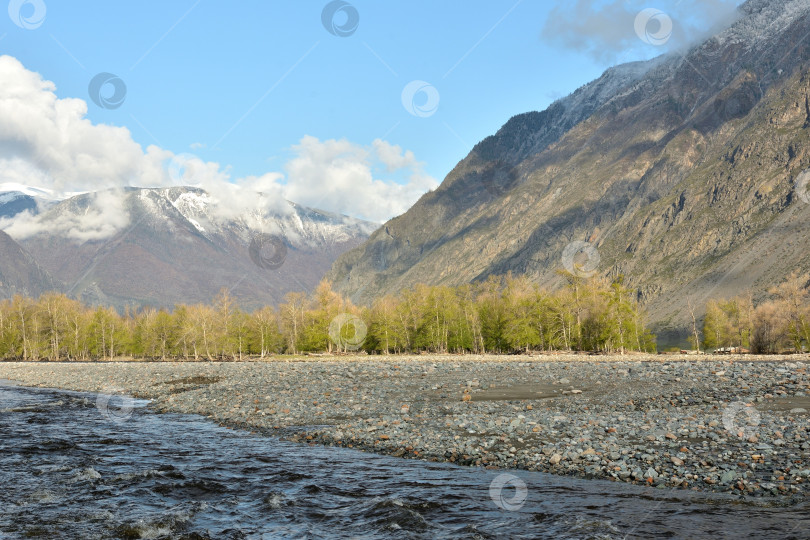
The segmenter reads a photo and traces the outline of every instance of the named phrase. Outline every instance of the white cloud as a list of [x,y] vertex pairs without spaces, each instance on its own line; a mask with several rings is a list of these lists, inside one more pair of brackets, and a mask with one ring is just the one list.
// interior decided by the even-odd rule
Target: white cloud
[[[227,169],[189,154],[177,154],[151,144],[144,150],[124,127],[92,123],[87,117],[87,103],[82,99],[58,97],[53,83],[28,70],[14,57],[0,55],[0,183],[13,182],[52,190],[57,193],[93,192],[125,187],[164,187],[174,185],[195,185],[208,190],[223,220],[258,212],[282,211],[288,208],[284,199],[326,210],[382,221],[405,211],[426,191],[437,186],[437,182],[423,172],[423,166],[411,152],[379,139],[365,147],[343,140],[325,140],[305,136],[293,149],[295,156],[283,167],[286,173],[272,172],[256,177],[232,179]],[[99,239],[114,234],[128,225],[128,216],[120,202],[120,189],[97,196],[84,217],[58,223],[61,231],[77,239]],[[0,229],[27,236],[43,230],[35,216],[22,215],[0,223]],[[378,167],[399,180],[374,178]],[[195,143],[192,148],[203,148],[202,143]],[[264,197],[256,197],[256,191],[265,193]]]
[[[541,33],[542,39],[554,45],[587,54],[599,62],[613,63],[630,59],[641,49],[657,55],[673,49],[683,48],[732,23],[739,14],[736,9],[742,0],[664,0],[654,5],[636,0],[576,0],[556,3],[550,12]],[[644,8],[659,8],[672,23],[672,34],[665,39],[666,46],[658,48],[645,45],[634,29],[635,19]],[[650,31],[655,32],[660,29],[657,22],[651,21]]]
[[[44,80],[36,73],[27,70],[14,58],[3,55],[0,59],[0,170],[6,176],[27,184],[37,182],[59,191],[97,190],[138,181],[156,182],[160,179],[150,177],[155,173],[140,146],[134,142],[126,128],[93,124],[86,118],[87,104],[82,99],[57,99],[53,82]],[[148,153],[147,157],[155,157],[155,153]]]
[[23,239],[43,233],[51,233],[58,231],[61,236],[82,242],[105,239],[110,237],[126,227],[129,223],[129,215],[124,206],[124,199],[119,191],[105,190],[87,196],[91,199],[86,211],[80,214],[66,213],[59,214],[55,219],[44,221],[27,211],[16,216],[12,219],[0,219],[0,228],[15,239]]
[[389,172],[404,168],[413,167],[418,167],[419,165],[413,153],[410,151],[403,152],[399,145],[393,145],[380,139],[376,139],[372,145],[380,161],[387,167]]
[[[297,155],[285,165],[288,176],[287,193],[291,200],[310,206],[356,215],[374,221],[382,221],[405,212],[422,194],[438,186],[438,182],[423,171],[423,164],[417,161],[411,151],[403,152],[400,147],[378,139],[368,148],[343,140],[321,140],[306,135],[293,149]],[[377,163],[383,164],[389,173],[404,171],[408,176],[407,184],[375,179],[372,170]]]

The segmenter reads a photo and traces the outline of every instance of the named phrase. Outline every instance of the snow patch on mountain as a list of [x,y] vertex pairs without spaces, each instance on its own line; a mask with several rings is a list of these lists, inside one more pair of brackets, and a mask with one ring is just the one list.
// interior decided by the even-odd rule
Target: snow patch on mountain
[[50,189],[21,184],[13,182],[0,183],[0,200],[7,195],[16,195],[15,199],[21,196],[29,196],[39,200],[50,201],[59,201],[82,194],[83,192],[78,192],[60,193]]
[[[166,230],[173,234],[191,230],[217,245],[241,244],[246,247],[260,234],[273,234],[282,236],[291,247],[314,250],[331,247],[369,236],[379,225],[357,219],[305,207],[285,200],[281,211],[259,210],[259,208],[279,208],[278,204],[257,207],[231,218],[225,217],[231,212],[222,212],[221,206],[229,201],[221,201],[202,189],[191,187],[173,187],[169,188],[130,188],[86,194],[59,202],[37,215],[26,213],[0,220],[0,228],[21,239],[44,234],[80,241],[107,239],[132,227],[143,226],[155,230]],[[108,221],[114,221],[113,226],[104,224]],[[87,228],[82,224],[89,220]],[[264,197],[258,192],[255,197]]]
[[27,196],[24,193],[16,191],[0,193],[0,204],[5,204],[18,199]]
[[[235,234],[246,244],[258,233],[276,234],[285,236],[290,243],[302,247],[316,248],[320,246],[340,244],[361,236],[366,237],[377,228],[376,224],[345,216],[316,210],[286,201],[287,212],[264,212],[253,210],[245,213],[234,219],[223,219],[217,209],[218,201],[202,189],[190,187],[175,187],[169,188],[142,190],[167,201],[198,231],[209,239]],[[267,195],[257,193],[256,197],[263,197]]]
[[187,218],[190,223],[200,232],[204,234],[206,233],[206,232],[205,228],[200,225],[197,221],[191,218]]
[[47,199],[51,199],[55,198],[54,192],[51,190],[29,186],[12,182],[7,182],[5,183],[0,183],[0,202],[7,202],[26,195],[32,197]]

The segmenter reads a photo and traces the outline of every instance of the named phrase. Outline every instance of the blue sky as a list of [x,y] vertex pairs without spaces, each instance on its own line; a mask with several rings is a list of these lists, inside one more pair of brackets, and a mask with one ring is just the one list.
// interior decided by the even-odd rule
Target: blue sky
[[[16,57],[25,68],[54,83],[58,98],[76,97],[88,101],[87,116],[93,123],[126,127],[140,146],[156,145],[177,154],[192,153],[206,161],[216,162],[233,177],[259,176],[272,171],[283,172],[300,151],[301,140],[307,135],[319,141],[342,140],[366,148],[379,138],[413,153],[415,160],[423,163],[423,172],[439,181],[484,137],[493,133],[513,114],[546,108],[550,103],[596,77],[614,63],[657,56],[668,48],[644,43],[634,32],[634,21],[645,2],[554,2],[530,0],[498,2],[474,0],[408,1],[353,0],[331,19],[338,29],[354,9],[360,22],[343,37],[331,34],[321,20],[326,0],[221,2],[214,0],[190,0],[122,2],[98,1],[14,0],[10,2],[35,29],[19,28],[10,17],[0,17],[0,54]],[[114,73],[127,87],[120,107],[105,109],[89,99],[88,84],[99,73]],[[409,112],[403,104],[402,91],[412,80],[428,82],[439,104],[419,116]],[[404,183],[411,170],[394,170],[377,161],[371,165],[375,179]],[[694,15],[688,8],[700,2],[659,2],[653,7]],[[414,95],[416,111],[428,97],[424,92]],[[38,7],[45,5],[44,19],[36,20]],[[696,26],[709,26],[710,14]]]

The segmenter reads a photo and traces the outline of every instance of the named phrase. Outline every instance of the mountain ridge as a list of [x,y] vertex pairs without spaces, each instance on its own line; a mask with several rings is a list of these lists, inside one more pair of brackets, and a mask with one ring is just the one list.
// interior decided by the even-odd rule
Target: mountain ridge
[[[495,136],[483,140],[454,168],[436,190],[422,197],[408,212],[388,222],[363,245],[339,257],[328,275],[338,291],[361,303],[418,283],[455,285],[509,272],[528,275],[544,286],[557,287],[564,249],[575,241],[592,244],[601,256],[597,274],[608,278],[623,274],[646,304],[659,333],[680,341],[690,320],[689,309],[715,294],[732,295],[749,287],[759,295],[795,267],[809,268],[810,262],[803,247],[770,259],[776,270],[743,265],[749,272],[739,272],[739,260],[751,260],[758,249],[770,254],[789,241],[788,234],[806,234],[807,206],[795,194],[797,175],[810,165],[804,146],[810,121],[810,93],[807,82],[808,46],[800,39],[810,31],[808,1],[750,0],[740,8],[740,18],[728,28],[686,51],[632,66],[625,78],[616,68],[541,112],[512,117]],[[575,94],[590,112],[569,128],[565,122],[565,106]],[[783,226],[770,225],[776,215],[785,219]]]
[[[357,219],[309,208],[286,201],[268,201],[269,206],[248,211],[233,211],[231,203],[212,196],[203,189],[194,187],[130,188],[81,194],[39,208],[37,212],[20,213],[5,221],[7,231],[18,233],[18,242],[49,272],[65,284],[63,291],[88,303],[112,305],[119,309],[129,306],[171,307],[179,303],[209,302],[223,287],[230,289],[236,300],[247,309],[279,303],[288,292],[312,290],[340,252],[359,244],[377,225]],[[278,259],[270,264],[262,257]]]

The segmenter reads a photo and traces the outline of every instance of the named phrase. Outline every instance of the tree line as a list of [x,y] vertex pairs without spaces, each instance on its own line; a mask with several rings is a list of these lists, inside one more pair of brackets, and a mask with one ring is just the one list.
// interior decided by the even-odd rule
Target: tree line
[[769,354],[790,351],[799,352],[810,349],[810,307],[808,285],[810,281],[810,274],[800,274],[795,271],[788,276],[784,282],[768,291],[770,297],[755,306],[751,294],[724,300],[710,300],[707,304],[703,327],[703,346],[707,349],[742,347],[754,353]]
[[399,294],[378,298],[370,307],[358,307],[333,290],[330,282],[322,281],[312,293],[289,293],[278,307],[267,306],[250,313],[243,311],[224,288],[211,304],[177,305],[172,310],[149,308],[126,308],[122,314],[110,307],[90,307],[59,293],[47,293],[36,299],[19,296],[0,302],[0,358],[10,360],[85,360],[124,357],[156,359],[235,360],[279,354],[361,351],[383,354],[431,352],[438,353],[487,353],[504,354],[525,351],[654,351],[655,338],[644,325],[644,313],[631,290],[624,285],[621,278],[611,282],[597,278],[585,279],[565,273],[566,287],[550,293],[523,277],[490,277],[487,281],[454,287],[418,285]]

